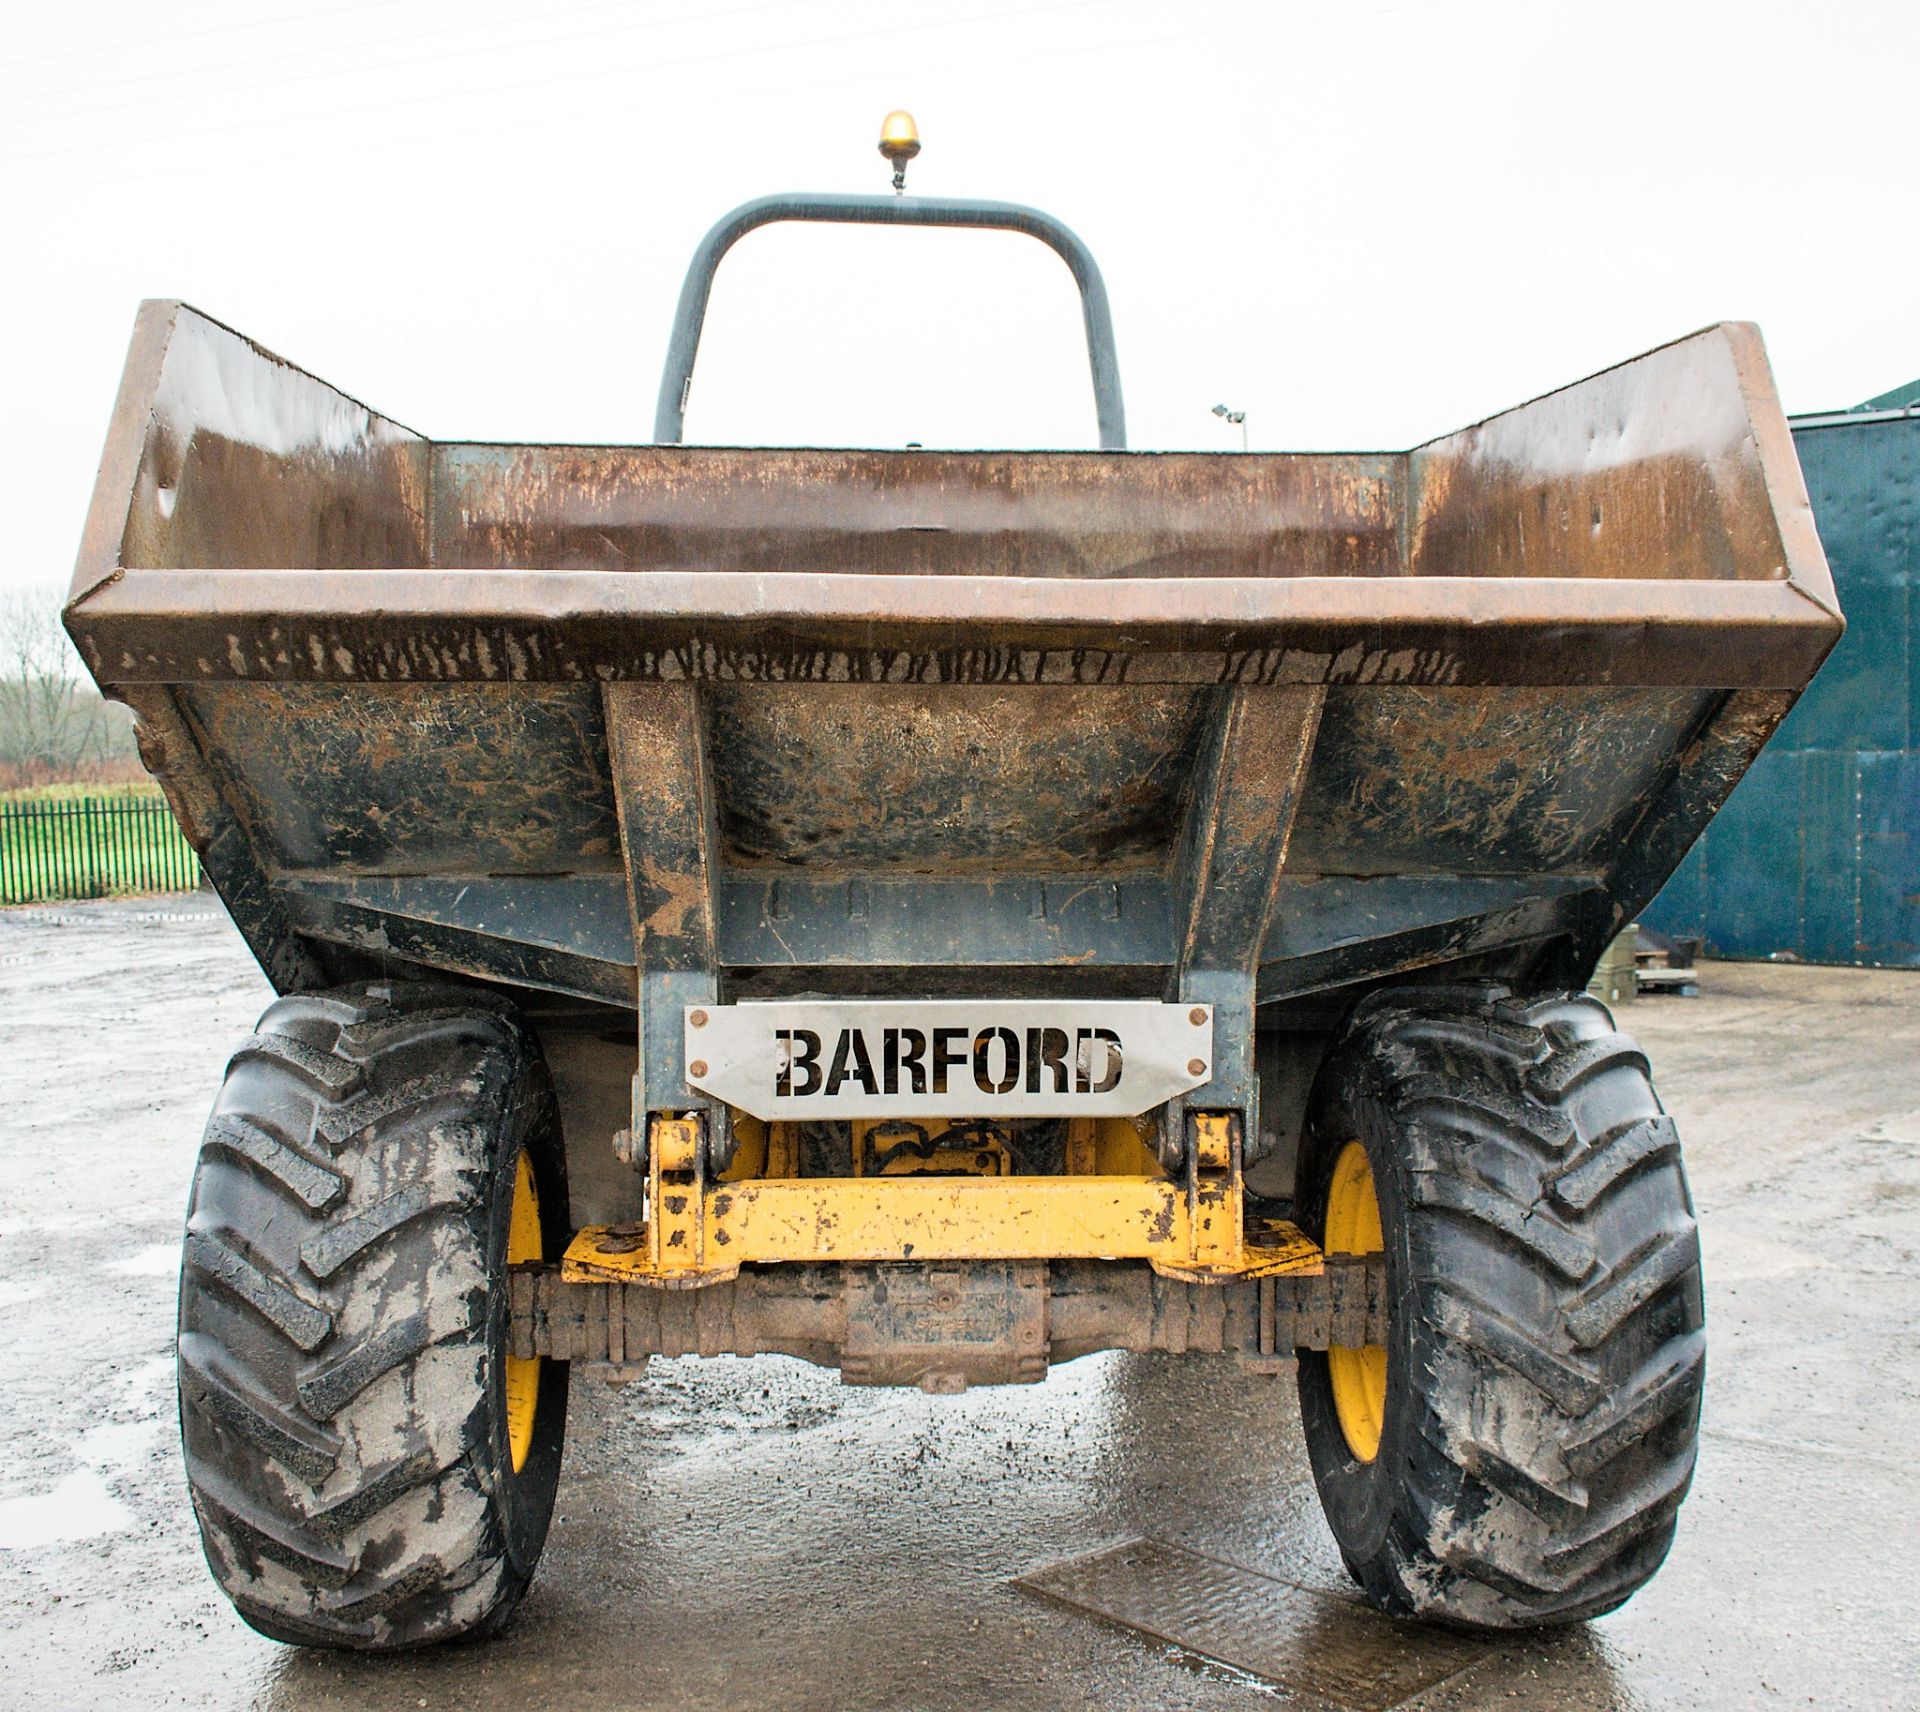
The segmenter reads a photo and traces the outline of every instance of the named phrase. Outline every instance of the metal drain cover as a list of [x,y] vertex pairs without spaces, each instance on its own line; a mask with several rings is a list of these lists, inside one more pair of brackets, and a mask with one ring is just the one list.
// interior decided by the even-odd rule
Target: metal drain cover
[[1014,1578],[1020,1587],[1352,1712],[1387,1712],[1487,1655],[1486,1646],[1441,1631],[1392,1622],[1354,1601],[1299,1586],[1144,1537]]

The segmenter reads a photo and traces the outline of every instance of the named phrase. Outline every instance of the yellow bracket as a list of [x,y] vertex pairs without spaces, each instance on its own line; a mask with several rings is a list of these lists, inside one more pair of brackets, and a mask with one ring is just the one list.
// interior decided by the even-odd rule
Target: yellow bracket
[[1198,1282],[1322,1271],[1321,1250],[1290,1224],[1244,1227],[1237,1123],[1223,1116],[1196,1119],[1193,1167],[1185,1180],[1132,1176],[878,1176],[708,1181],[697,1117],[654,1118],[649,1153],[649,1220],[643,1224],[584,1228],[568,1247],[561,1272],[565,1282],[649,1283],[663,1288],[691,1288],[732,1278],[747,1264],[848,1262],[1085,1259],[1143,1259],[1165,1276]]

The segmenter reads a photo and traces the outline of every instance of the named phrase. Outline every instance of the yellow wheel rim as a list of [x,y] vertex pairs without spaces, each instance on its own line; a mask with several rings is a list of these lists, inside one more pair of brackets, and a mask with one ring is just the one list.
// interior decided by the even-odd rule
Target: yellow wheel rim
[[[1331,1347],[1326,1355],[1337,1418],[1351,1453],[1359,1462],[1370,1463],[1377,1457],[1382,1436],[1387,1382],[1387,1352],[1384,1345],[1373,1344],[1357,1347]],[[1372,1169],[1364,1147],[1357,1141],[1347,1143],[1336,1160],[1328,1193],[1324,1247],[1329,1254],[1371,1254],[1383,1251],[1382,1223]]]
[[[508,1355],[505,1365],[506,1418],[512,1471],[521,1472],[531,1448],[541,1374],[541,1357],[518,1358]],[[543,1257],[538,1194],[529,1156],[523,1148],[518,1157],[507,1244],[507,1265],[540,1261]]]

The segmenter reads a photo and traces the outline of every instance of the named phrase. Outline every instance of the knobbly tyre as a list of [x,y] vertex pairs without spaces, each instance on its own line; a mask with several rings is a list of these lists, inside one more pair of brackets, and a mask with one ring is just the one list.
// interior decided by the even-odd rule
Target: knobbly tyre
[[[141,308],[66,618],[100,686],[136,710],[142,755],[279,996],[232,1059],[205,1134],[188,1213],[179,1315],[180,1412],[192,1495],[212,1572],[251,1625],[287,1642],[385,1650],[498,1629],[534,1575],[556,1493],[570,1371],[637,1380],[651,1355],[781,1353],[936,1392],[1043,1379],[1050,1364],[1102,1349],[1232,1353],[1264,1373],[1292,1370],[1324,1511],[1355,1579],[1381,1610],[1489,1630],[1571,1622],[1619,1605],[1664,1558],[1693,1467],[1704,1361],[1699,1250],[1676,1138],[1639,1050],[1580,989],[1602,948],[1657,890],[1816,671],[1842,624],[1757,333],[1723,324],[1403,455],[1130,455],[1102,278],[1075,236],[1031,208],[900,195],[774,197],[736,209],[701,245],[680,301],[651,445],[601,447],[430,443],[177,302]],[[710,280],[736,238],[780,219],[1014,229],[1057,250],[1081,289],[1102,450],[1090,453],[715,449],[679,443]],[[882,146],[901,173],[918,143],[897,115]]]

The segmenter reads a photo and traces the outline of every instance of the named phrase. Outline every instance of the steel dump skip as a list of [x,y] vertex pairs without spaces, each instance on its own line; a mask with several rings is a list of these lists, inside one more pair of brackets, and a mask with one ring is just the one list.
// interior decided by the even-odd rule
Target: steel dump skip
[[[1795,458],[1755,330],[1723,324],[1408,454],[1271,455],[781,450],[437,444],[400,427],[181,304],[142,307],[67,617],[99,682],[137,710],[145,754],[245,934],[278,985],[312,987],[401,961],[632,1007],[648,974],[660,1002],[812,992],[1164,995],[1248,1006],[1449,963],[1576,982],[1605,939],[1658,888],[1817,668],[1842,629]],[[645,1067],[682,1096],[677,1015]]]

